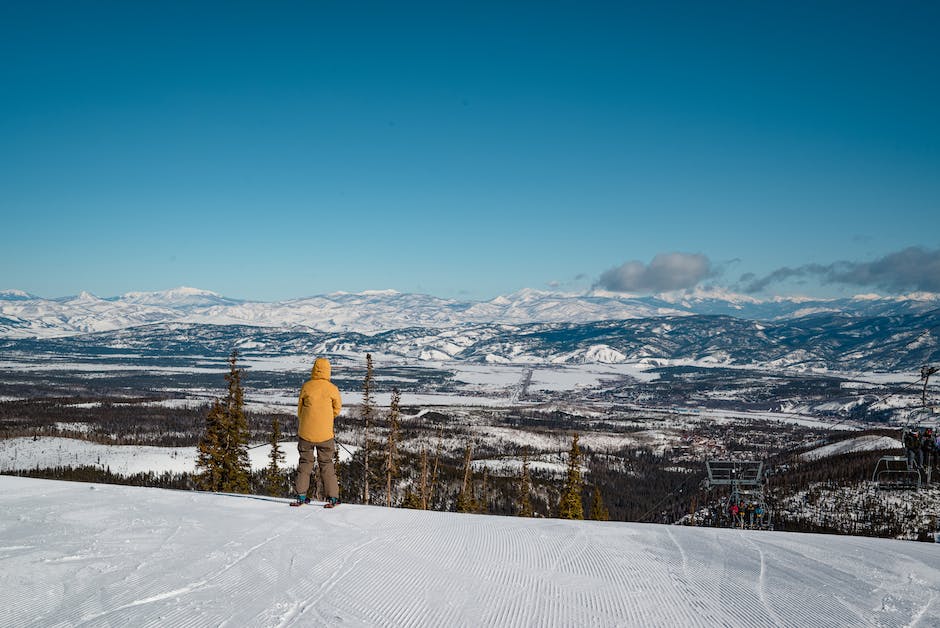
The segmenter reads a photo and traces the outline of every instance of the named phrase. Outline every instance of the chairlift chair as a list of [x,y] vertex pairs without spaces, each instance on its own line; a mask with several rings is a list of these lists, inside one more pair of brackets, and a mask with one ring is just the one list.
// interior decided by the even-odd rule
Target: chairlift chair
[[[707,483],[708,487],[723,486],[729,487],[729,494],[724,504],[724,515],[729,521],[731,528],[746,525],[762,529],[772,529],[771,514],[764,497],[764,463],[760,461],[741,461],[715,460],[705,462],[708,475]],[[739,514],[737,520],[731,519],[729,513],[733,504],[744,504],[753,505],[755,514],[759,508],[763,515],[751,519],[750,514]]]
[[906,456],[883,456],[878,462],[873,473],[872,480],[879,489],[920,489],[922,482],[921,471],[916,466],[911,464]]

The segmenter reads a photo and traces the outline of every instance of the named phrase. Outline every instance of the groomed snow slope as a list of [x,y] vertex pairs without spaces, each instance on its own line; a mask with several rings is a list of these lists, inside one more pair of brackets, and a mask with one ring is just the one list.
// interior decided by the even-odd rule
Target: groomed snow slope
[[344,505],[332,511],[316,507],[288,508],[284,501],[114,486],[36,480],[0,476],[0,626],[286,626],[290,625],[485,626],[805,626],[938,625],[940,621],[940,548],[935,545],[873,539],[632,524],[518,519]]

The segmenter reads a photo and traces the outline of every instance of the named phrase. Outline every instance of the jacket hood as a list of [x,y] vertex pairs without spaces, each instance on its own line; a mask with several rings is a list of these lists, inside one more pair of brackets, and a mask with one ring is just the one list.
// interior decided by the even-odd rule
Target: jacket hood
[[311,372],[312,379],[324,379],[329,380],[331,376],[331,365],[327,358],[317,358]]

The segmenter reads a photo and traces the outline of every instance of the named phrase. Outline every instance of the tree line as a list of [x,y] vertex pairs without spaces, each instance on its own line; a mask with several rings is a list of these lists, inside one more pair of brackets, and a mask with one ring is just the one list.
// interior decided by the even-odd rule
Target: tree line
[[[336,460],[343,501],[401,507],[520,515],[552,514],[566,519],[583,519],[586,488],[582,472],[583,457],[576,432],[572,437],[564,484],[556,488],[542,486],[541,496],[528,465],[527,451],[523,452],[521,473],[516,478],[492,477],[484,465],[481,473],[473,468],[473,445],[468,441],[460,465],[443,456],[443,425],[438,433],[438,445],[433,452],[426,447],[419,453],[402,451],[399,446],[401,403],[400,391],[393,389],[390,405],[383,418],[376,405],[372,355],[367,353],[365,376],[362,385],[363,398],[359,413],[362,421],[362,445],[343,463]],[[237,368],[237,350],[230,356],[226,396],[215,401],[206,416],[204,431],[198,445],[196,486],[203,490],[242,493],[259,491],[283,497],[290,481],[283,466],[283,454],[280,450],[280,426],[276,417],[271,425],[269,463],[259,482],[253,482],[248,456],[249,435],[245,416],[241,369]],[[594,485],[590,490],[588,517],[605,520],[610,518],[599,487]],[[318,473],[314,473],[309,496],[315,499],[323,495]],[[376,436],[380,424],[385,436],[381,441]]]

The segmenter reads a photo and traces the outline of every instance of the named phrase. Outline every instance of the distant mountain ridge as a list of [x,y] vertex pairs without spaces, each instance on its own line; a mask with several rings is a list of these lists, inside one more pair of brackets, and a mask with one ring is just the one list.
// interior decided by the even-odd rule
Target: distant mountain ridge
[[896,297],[865,296],[837,299],[778,298],[767,300],[717,291],[701,291],[640,297],[599,292],[575,295],[526,289],[486,301],[463,301],[386,290],[357,293],[334,293],[271,303],[231,299],[207,290],[184,287],[158,292],[131,292],[119,297],[100,298],[87,292],[71,297],[44,299],[19,290],[0,291],[0,338],[57,337],[118,330],[159,323],[189,323],[290,328],[301,327],[324,332],[355,332],[369,334],[409,328],[447,328],[476,324],[585,323],[605,321],[708,315],[728,316],[746,320],[779,321],[823,314],[838,314],[853,317],[894,316],[923,313],[940,308],[940,295],[918,294]]
[[0,339],[0,351],[7,355],[89,357],[128,353],[145,357],[200,355],[224,358],[236,347],[244,356],[325,355],[361,355],[372,352],[396,356],[412,361],[535,364],[645,363],[651,366],[682,362],[714,366],[753,366],[778,369],[884,372],[918,371],[922,365],[940,361],[940,308],[926,312],[867,317],[827,313],[773,322],[752,321],[728,316],[686,315],[578,323],[466,324],[446,328],[417,326],[368,334],[352,331],[320,331],[305,327],[276,327],[187,323],[159,323],[118,330],[56,338],[22,339]]

